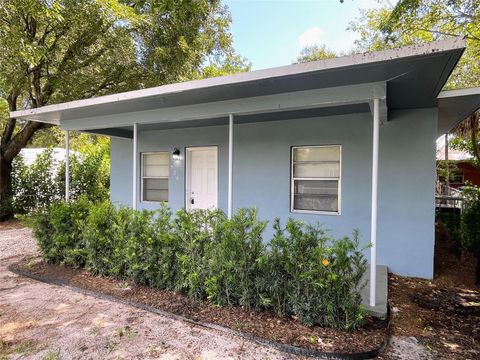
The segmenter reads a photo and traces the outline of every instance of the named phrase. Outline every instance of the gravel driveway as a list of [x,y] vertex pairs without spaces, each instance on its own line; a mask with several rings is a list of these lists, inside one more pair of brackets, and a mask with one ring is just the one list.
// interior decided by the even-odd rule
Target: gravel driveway
[[0,227],[0,358],[23,359],[206,359],[299,359],[295,357],[285,355],[264,346],[221,332],[191,325],[177,320],[173,320],[128,306],[83,295],[61,287],[46,284],[17,276],[7,270],[8,265],[16,261],[23,256],[35,256],[37,252],[36,245],[29,228],[10,228]]

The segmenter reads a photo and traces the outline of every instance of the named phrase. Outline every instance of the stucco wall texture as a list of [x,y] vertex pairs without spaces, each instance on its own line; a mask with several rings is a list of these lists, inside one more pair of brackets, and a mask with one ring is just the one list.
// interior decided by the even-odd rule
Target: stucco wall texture
[[[354,229],[359,229],[363,245],[369,244],[370,234],[372,143],[372,118],[370,112],[328,117],[234,124],[233,208],[257,207],[261,218],[271,221],[264,237],[268,239],[273,233],[271,225],[275,217],[284,221],[290,217],[324,225],[336,237],[350,235]],[[435,150],[437,109],[415,109],[389,112],[389,121],[381,125],[380,130],[378,207],[377,264],[387,265],[390,271],[403,275],[433,278]],[[342,145],[341,215],[302,214],[290,212],[290,185],[291,147],[301,145],[326,145],[331,144]],[[185,148],[197,146],[218,146],[218,206],[225,211],[227,207],[228,132],[227,125],[181,129],[146,131],[140,131],[138,137],[139,161],[141,152],[166,151],[172,153],[174,147],[181,149],[182,159],[170,162],[169,195],[169,205],[174,212],[185,205]],[[132,205],[132,140],[111,138],[111,200],[117,204]],[[138,182],[138,209],[155,209],[159,205],[140,201],[140,178]],[[364,254],[369,257],[368,249]],[[140,160],[138,172],[140,177]]]

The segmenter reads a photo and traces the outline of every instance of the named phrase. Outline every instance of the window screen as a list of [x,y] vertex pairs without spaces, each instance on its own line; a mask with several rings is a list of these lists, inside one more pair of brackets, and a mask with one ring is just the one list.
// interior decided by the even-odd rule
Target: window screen
[[339,199],[341,168],[341,148],[338,144],[334,146],[305,146],[292,148],[292,190],[291,199],[293,211],[305,211],[322,212],[339,213]]
[[142,201],[163,202],[168,202],[168,187],[169,165],[169,152],[157,152],[155,153],[142,153]]

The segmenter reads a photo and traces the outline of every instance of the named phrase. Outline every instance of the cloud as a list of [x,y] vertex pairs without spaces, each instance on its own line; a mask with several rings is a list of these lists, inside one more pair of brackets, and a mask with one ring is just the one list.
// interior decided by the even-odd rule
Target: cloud
[[317,27],[313,27],[309,29],[308,29],[304,32],[298,37],[298,43],[301,48],[321,43],[321,39],[324,34],[323,30]]

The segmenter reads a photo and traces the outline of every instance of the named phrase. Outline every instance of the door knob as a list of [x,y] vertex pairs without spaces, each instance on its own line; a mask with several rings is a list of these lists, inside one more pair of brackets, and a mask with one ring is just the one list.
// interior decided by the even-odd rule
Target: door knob
[[191,204],[194,204],[194,198],[191,198]]

